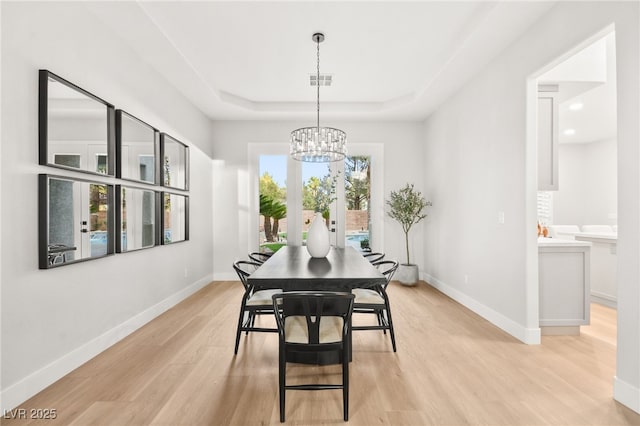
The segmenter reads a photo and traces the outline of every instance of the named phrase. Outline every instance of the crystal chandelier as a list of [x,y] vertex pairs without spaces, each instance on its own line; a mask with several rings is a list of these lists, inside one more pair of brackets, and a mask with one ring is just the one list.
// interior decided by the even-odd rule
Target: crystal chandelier
[[314,33],[312,39],[317,45],[317,77],[316,81],[317,91],[317,125],[314,127],[306,127],[297,129],[291,132],[290,145],[290,153],[293,159],[301,161],[312,162],[330,162],[343,160],[346,154],[346,133],[338,129],[327,127],[320,127],[320,105],[319,100],[320,96],[319,45],[324,39],[324,34],[320,33]]

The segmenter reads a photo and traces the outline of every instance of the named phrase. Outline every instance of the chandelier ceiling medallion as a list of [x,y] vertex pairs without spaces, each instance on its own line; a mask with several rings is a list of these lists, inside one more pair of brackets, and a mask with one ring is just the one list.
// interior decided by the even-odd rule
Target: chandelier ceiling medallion
[[317,124],[313,127],[306,127],[297,129],[291,132],[290,145],[290,154],[293,159],[301,161],[312,162],[330,162],[343,160],[346,155],[346,133],[342,130],[329,127],[320,127],[320,69],[319,65],[320,61],[319,48],[320,43],[324,40],[324,34],[320,33],[314,33],[312,39],[317,45],[317,77],[315,82],[317,89]]

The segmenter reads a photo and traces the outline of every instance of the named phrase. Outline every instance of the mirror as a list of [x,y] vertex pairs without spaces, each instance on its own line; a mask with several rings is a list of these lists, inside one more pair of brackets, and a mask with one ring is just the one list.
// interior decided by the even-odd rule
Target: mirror
[[117,185],[116,188],[116,204],[119,209],[119,213],[116,218],[116,226],[119,235],[116,240],[116,252],[120,253],[135,250],[152,247],[156,244],[156,222],[157,224],[156,200],[157,196],[155,191]]
[[164,192],[162,195],[163,207],[162,212],[163,228],[162,244],[168,244],[189,240],[189,227],[188,196]]
[[163,160],[161,169],[162,186],[185,190],[188,190],[188,147],[165,133],[161,133],[161,157]]
[[113,185],[65,177],[40,174],[39,179],[39,267],[45,269],[105,256],[114,253],[113,234]]
[[157,175],[159,170],[155,167],[156,161],[156,154],[158,151],[158,144],[159,132],[154,128],[140,120],[121,110],[116,110],[116,152],[117,162],[116,175],[118,178],[154,184],[158,181]]
[[114,107],[101,99],[46,70],[40,70],[39,75],[39,164],[105,175],[113,175],[114,165]]

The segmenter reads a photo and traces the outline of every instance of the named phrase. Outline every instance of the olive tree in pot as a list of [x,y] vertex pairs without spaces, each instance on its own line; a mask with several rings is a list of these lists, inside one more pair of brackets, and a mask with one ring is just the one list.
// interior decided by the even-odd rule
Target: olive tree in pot
[[406,252],[406,263],[401,263],[395,275],[395,279],[406,285],[413,285],[417,283],[418,279],[418,265],[410,263],[409,238],[409,232],[412,226],[416,224],[426,217],[425,208],[432,205],[431,201],[426,201],[420,192],[414,189],[414,184],[409,184],[397,191],[391,191],[390,198],[386,202],[390,209],[388,215],[400,223],[405,234]]

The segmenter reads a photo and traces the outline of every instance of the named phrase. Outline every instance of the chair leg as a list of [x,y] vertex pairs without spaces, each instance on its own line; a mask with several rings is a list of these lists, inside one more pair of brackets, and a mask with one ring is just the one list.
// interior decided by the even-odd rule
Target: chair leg
[[342,368],[343,378],[343,411],[344,421],[348,421],[349,413],[349,351],[345,344],[345,348],[343,350],[343,364]]
[[[379,326],[383,326],[385,323],[384,314],[382,310],[381,310],[377,312],[378,324]],[[383,334],[386,334],[386,329],[383,329]]]
[[245,306],[244,301],[241,306],[238,323],[236,337],[234,352],[234,354],[237,354],[238,350],[241,333],[245,311]]
[[285,403],[286,381],[286,361],[283,348],[280,348],[279,365],[279,392],[280,414],[280,422],[283,423],[285,422]]
[[[254,312],[249,312],[247,322],[247,327],[253,327],[254,317]],[[246,330],[244,334],[248,336],[249,330]]]
[[391,339],[392,343],[393,351],[396,352],[396,346],[395,337],[392,319],[389,305],[387,303],[386,308],[386,312],[390,334]]

